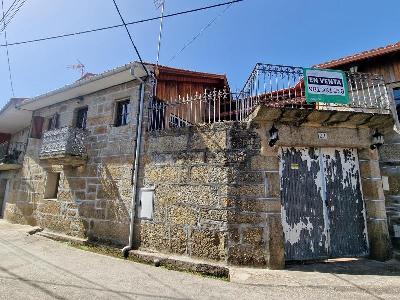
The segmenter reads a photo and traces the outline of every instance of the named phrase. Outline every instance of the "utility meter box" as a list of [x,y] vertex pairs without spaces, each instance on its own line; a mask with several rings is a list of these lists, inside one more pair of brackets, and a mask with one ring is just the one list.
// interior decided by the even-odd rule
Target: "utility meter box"
[[144,219],[152,219],[153,217],[154,203],[154,188],[141,188],[139,194],[139,218]]

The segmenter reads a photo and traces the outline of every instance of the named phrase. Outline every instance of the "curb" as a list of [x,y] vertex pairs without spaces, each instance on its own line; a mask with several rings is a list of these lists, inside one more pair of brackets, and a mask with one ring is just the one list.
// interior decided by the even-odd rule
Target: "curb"
[[46,231],[37,232],[37,235],[47,238],[57,241],[66,242],[70,242],[75,243],[81,245],[87,245],[88,243],[88,239],[79,238],[61,234],[48,231],[44,230]]
[[[164,267],[171,270],[191,272],[206,276],[211,276],[229,280],[230,276],[230,271],[228,267],[215,263],[211,263],[182,256],[170,256],[165,254],[154,252],[148,252],[137,250],[131,250],[128,257],[134,261],[151,265],[158,267]],[[43,237],[57,241],[64,242],[70,242],[79,245],[91,245],[101,247],[108,247],[104,245],[97,245],[89,242],[88,239],[79,238],[44,230],[35,234]],[[114,250],[121,251],[118,248],[110,247]]]
[[229,279],[229,268],[218,264],[206,263],[202,261],[193,260],[189,258],[170,257],[164,254],[158,253],[153,253],[145,252],[137,250],[131,250],[130,255],[133,259],[144,263],[153,265],[157,267],[162,266],[171,269],[179,271],[187,271],[197,273],[202,275],[211,276]]

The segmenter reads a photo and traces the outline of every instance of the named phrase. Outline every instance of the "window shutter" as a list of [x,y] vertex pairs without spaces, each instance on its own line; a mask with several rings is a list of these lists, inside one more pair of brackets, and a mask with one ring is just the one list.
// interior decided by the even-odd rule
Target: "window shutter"
[[44,118],[39,116],[33,116],[32,121],[32,127],[31,134],[31,138],[41,139],[42,135],[43,124],[44,122]]

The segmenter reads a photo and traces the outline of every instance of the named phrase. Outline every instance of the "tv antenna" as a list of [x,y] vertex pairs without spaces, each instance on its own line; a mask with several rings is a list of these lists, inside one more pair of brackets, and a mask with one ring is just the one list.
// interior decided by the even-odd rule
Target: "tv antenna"
[[81,74],[81,76],[82,78],[85,73],[86,68],[84,64],[78,60],[77,59],[77,64],[69,65],[68,68],[71,69],[75,70],[79,70]]
[[160,29],[159,30],[158,44],[157,53],[156,66],[160,65],[159,64],[160,54],[162,35],[163,27],[163,21],[165,4],[165,0],[154,0],[154,4],[158,10],[161,8]]

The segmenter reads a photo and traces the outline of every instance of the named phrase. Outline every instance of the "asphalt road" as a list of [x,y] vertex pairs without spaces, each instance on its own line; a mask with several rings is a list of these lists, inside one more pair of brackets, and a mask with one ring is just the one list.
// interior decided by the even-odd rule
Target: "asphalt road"
[[232,282],[219,280],[163,269],[84,251],[35,235],[30,236],[26,234],[27,226],[12,225],[0,220],[0,299],[207,299],[400,299],[400,265],[396,262],[380,263],[368,260],[325,264],[315,264],[303,266],[291,266],[287,270],[277,271],[250,269],[232,269]]

